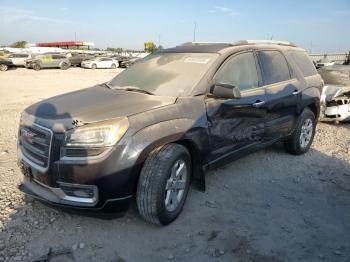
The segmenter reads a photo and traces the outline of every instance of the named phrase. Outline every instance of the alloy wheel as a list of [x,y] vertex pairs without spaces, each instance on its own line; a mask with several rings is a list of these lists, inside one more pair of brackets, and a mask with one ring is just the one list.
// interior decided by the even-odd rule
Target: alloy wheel
[[184,196],[187,181],[188,177],[188,169],[185,161],[181,159],[180,159],[176,161],[172,167],[169,179],[168,179],[166,184],[164,202],[165,200],[165,206],[167,210],[167,211],[172,212],[176,210]]
[[300,145],[302,148],[306,148],[309,144],[312,138],[313,132],[313,123],[311,119],[310,118],[306,118],[303,123],[301,128],[300,139]]

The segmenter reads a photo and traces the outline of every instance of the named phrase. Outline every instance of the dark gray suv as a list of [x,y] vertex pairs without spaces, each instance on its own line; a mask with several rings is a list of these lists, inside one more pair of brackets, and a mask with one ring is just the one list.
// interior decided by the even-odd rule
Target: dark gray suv
[[19,162],[25,177],[20,189],[36,198],[54,206],[86,212],[114,212],[125,213],[132,198],[136,199],[138,209],[143,218],[149,222],[164,225],[173,221],[181,212],[191,183],[201,190],[205,189],[205,171],[277,142],[283,142],[287,151],[293,154],[302,154],[308,151],[313,140],[320,107],[320,93],[324,83],[305,51],[286,42],[241,41],[233,44],[188,43],[150,55],[122,72],[109,82],[86,89],[48,99],[29,107],[22,113],[19,130],[18,143]]

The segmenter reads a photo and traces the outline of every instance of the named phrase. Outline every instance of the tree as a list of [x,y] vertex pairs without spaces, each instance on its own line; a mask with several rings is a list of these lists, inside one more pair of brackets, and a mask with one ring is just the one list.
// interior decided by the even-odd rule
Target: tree
[[123,48],[115,48],[107,47],[106,51],[113,52],[122,53],[124,51]]
[[10,45],[10,47],[15,48],[25,48],[27,43],[26,41],[18,41]]
[[160,46],[156,46],[153,42],[145,42],[144,45],[144,51],[149,53],[153,53],[163,49],[163,46],[159,45]]

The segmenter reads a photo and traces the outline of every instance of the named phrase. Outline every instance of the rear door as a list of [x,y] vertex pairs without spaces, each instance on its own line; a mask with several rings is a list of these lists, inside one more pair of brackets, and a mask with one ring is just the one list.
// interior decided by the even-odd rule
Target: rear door
[[265,104],[267,111],[265,126],[265,131],[266,133],[265,140],[275,140],[285,136],[292,130],[297,113],[297,107],[300,103],[301,97],[301,89],[300,84],[297,78],[293,76],[289,65],[283,53],[277,50],[263,50],[261,51],[257,51],[257,55],[262,74],[263,83],[266,93],[266,97]]
[[213,84],[218,83],[225,83],[233,85],[240,88],[242,98],[228,99],[215,98],[209,94],[206,99],[207,115],[209,123],[210,151],[210,162],[215,162],[240,150],[259,143],[264,137],[264,121],[266,113],[264,102],[266,98],[264,89],[260,85],[258,69],[254,53],[250,51],[233,55],[225,61],[216,74],[213,80]]

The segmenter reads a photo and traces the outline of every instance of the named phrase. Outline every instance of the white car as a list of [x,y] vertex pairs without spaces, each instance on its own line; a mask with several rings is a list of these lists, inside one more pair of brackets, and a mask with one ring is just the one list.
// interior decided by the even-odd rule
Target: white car
[[93,60],[88,60],[84,61],[81,63],[81,67],[86,68],[94,69],[101,68],[111,68],[113,69],[119,67],[119,61],[111,58],[101,57],[103,58],[96,58]]
[[28,54],[20,53],[14,53],[9,55],[8,55],[7,59],[12,61],[12,63],[16,66],[25,66],[27,58],[28,59],[32,57]]

